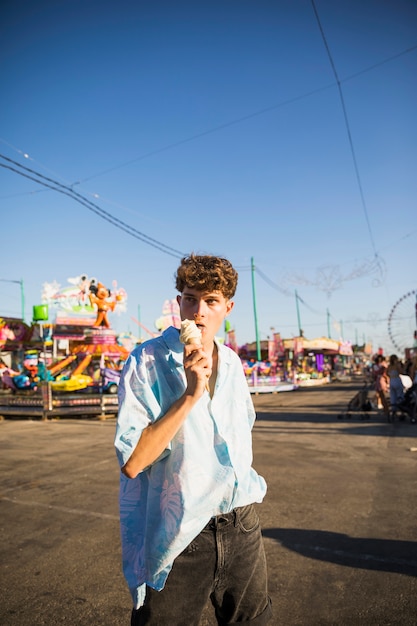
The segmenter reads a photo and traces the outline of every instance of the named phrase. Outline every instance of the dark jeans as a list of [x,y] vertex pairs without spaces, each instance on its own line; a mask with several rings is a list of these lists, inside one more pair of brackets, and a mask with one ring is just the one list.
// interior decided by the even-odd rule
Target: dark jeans
[[227,625],[246,623],[256,626],[264,626],[272,616],[270,601],[267,590],[266,560],[258,515],[253,505],[236,508],[231,513],[214,517],[202,531],[176,559],[163,590],[158,592],[148,586],[144,606],[132,611],[131,626],[198,626],[204,609],[209,599],[213,603],[218,624],[222,626]]

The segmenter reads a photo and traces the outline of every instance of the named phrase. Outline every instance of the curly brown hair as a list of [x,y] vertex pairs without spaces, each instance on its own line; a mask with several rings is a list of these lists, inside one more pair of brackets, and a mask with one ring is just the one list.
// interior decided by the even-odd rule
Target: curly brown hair
[[229,261],[224,258],[212,255],[197,255],[193,253],[189,256],[182,259],[175,276],[177,290],[182,293],[185,287],[204,292],[217,291],[223,294],[226,299],[231,299],[234,295],[236,290],[238,278],[238,274]]

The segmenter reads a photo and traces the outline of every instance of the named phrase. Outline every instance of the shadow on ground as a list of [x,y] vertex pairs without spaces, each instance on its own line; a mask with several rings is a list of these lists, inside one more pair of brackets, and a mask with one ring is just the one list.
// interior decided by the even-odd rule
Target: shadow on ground
[[356,538],[343,534],[327,531],[298,529],[292,528],[267,528],[262,531],[264,537],[268,537],[277,541],[285,548],[309,558],[334,563],[348,567],[398,573],[410,576],[417,577],[417,543],[411,541],[391,540],[367,538]]

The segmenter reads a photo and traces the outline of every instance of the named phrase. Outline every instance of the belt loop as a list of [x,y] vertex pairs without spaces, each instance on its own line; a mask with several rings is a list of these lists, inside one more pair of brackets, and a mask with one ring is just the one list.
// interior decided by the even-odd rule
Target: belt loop
[[238,519],[239,515],[238,509],[234,508],[236,509],[233,509],[234,517],[234,527],[237,527],[238,523]]

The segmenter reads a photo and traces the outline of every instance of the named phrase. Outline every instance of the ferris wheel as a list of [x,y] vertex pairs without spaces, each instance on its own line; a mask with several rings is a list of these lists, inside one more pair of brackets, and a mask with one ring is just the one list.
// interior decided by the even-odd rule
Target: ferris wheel
[[395,303],[390,312],[388,318],[388,330],[389,336],[394,346],[399,352],[404,353],[405,349],[412,347],[417,343],[417,290],[412,290],[404,295]]

